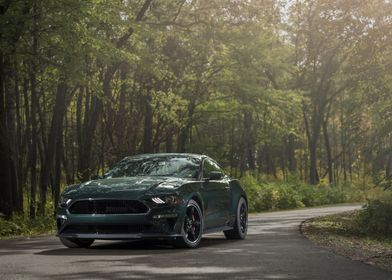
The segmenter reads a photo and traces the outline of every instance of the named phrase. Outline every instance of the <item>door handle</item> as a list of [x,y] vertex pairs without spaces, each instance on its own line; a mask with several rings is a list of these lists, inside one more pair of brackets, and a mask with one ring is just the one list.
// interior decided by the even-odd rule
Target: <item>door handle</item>
[[230,186],[226,186],[225,189],[227,191],[231,190],[231,187]]

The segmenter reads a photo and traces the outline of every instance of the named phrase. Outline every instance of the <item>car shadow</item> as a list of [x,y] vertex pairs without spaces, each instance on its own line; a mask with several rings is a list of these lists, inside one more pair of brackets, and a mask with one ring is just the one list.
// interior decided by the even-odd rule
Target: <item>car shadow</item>
[[[173,247],[168,241],[162,240],[136,240],[134,241],[110,241],[106,242],[100,241],[89,248],[75,248],[71,249],[66,247],[40,251],[33,254],[38,255],[54,255],[52,256],[61,255],[67,256],[80,255],[145,255],[146,253],[157,254],[164,254],[182,252],[184,249]],[[199,248],[206,248],[235,242],[238,240],[230,240],[220,237],[205,237],[200,244]]]

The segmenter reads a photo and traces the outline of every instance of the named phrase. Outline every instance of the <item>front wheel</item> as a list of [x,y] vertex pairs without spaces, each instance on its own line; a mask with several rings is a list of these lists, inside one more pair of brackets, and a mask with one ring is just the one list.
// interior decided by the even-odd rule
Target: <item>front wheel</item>
[[246,235],[247,235],[248,219],[248,210],[246,201],[244,197],[241,197],[239,200],[237,205],[236,218],[233,229],[225,231],[224,232],[226,238],[229,239],[245,239]]
[[178,237],[174,242],[174,247],[189,248],[196,248],[199,244],[201,240],[202,235],[203,223],[203,217],[201,209],[197,202],[193,200],[190,200],[187,205],[185,213],[185,216],[182,228],[182,236]]
[[69,248],[87,248],[91,246],[94,241],[94,239],[86,239],[68,238],[64,238],[60,237],[60,241],[61,241],[63,245]]

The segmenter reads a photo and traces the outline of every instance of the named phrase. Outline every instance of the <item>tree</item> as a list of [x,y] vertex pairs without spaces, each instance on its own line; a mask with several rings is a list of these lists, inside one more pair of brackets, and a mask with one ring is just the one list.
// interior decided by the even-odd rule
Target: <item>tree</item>
[[[309,180],[311,184],[317,184],[320,180],[317,168],[317,150],[320,134],[323,126],[329,119],[328,109],[331,105],[342,92],[356,89],[358,81],[372,64],[369,64],[383,47],[383,36],[374,38],[372,33],[381,31],[388,32],[386,28],[390,23],[387,17],[383,17],[379,14],[372,13],[375,6],[383,13],[390,9],[390,4],[383,1],[378,1],[370,3],[361,1],[327,1],[322,0],[318,1],[298,1],[292,6],[291,23],[291,29],[292,41],[295,47],[295,63],[298,69],[295,78],[295,87],[304,92],[303,115],[306,131],[310,159]],[[368,42],[373,39],[380,40],[380,48],[375,47]],[[362,62],[358,67],[358,61]],[[369,10],[370,5],[373,9]]]

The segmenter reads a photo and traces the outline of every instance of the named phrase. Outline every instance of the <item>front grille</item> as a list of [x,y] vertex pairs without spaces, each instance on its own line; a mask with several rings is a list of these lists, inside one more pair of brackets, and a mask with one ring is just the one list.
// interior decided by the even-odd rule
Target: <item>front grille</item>
[[69,210],[71,214],[142,214],[148,212],[148,207],[143,203],[139,201],[135,200],[83,200],[81,201],[77,201],[73,203]]
[[75,224],[69,225],[62,231],[62,234],[131,234],[142,233],[150,230],[151,226],[147,225],[86,225]]

